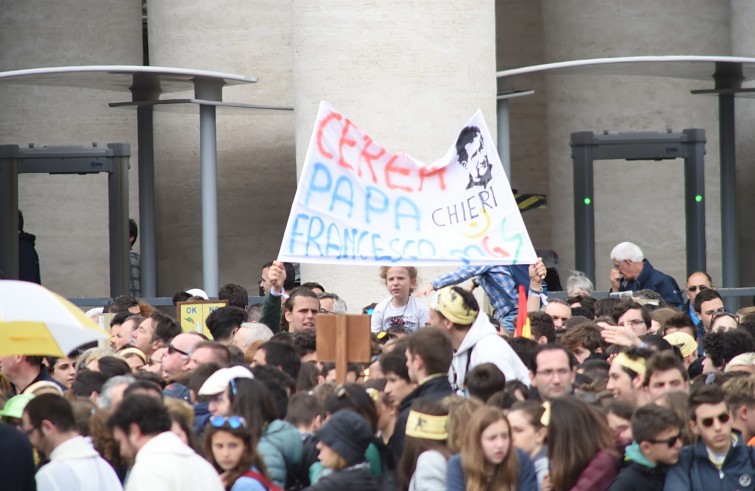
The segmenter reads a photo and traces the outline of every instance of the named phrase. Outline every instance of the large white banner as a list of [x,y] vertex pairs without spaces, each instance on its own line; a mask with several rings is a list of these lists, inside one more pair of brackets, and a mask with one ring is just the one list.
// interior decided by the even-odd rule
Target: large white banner
[[536,256],[488,129],[479,110],[460,132],[457,140],[440,159],[430,165],[425,165],[404,152],[391,153],[328,104],[322,101],[320,107],[279,254],[279,261],[308,263],[434,265],[463,264],[482,264],[499,265],[535,263]]

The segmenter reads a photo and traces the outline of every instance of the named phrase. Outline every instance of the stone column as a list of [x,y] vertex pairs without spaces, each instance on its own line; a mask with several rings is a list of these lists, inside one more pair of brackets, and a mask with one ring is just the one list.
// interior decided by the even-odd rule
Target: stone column
[[[739,280],[740,286],[752,286],[755,282],[755,256],[751,253],[755,247],[755,232],[751,225],[750,212],[754,206],[752,190],[755,185],[755,134],[755,117],[753,113],[755,103],[750,97],[737,97],[735,101],[736,133],[737,147],[736,155],[738,223],[739,245]],[[731,10],[731,39],[733,56],[753,57],[755,50],[755,34],[750,27],[755,19],[755,5],[744,0],[733,0],[729,2]],[[751,305],[751,299],[743,298],[742,306]]]
[[[549,194],[547,132],[543,130],[546,126],[547,95],[545,89],[545,76],[533,75],[517,82],[517,89],[533,89],[533,95],[509,99],[510,123],[511,184],[519,193]],[[505,0],[496,2],[497,71],[545,63],[542,10],[540,2],[528,0]],[[551,218],[549,209],[545,207],[525,212],[522,216],[535,249],[551,249]]]
[[[294,136],[294,113],[257,110],[232,110],[217,108],[218,213],[220,285],[230,282],[246,286],[250,294],[256,294],[262,264],[276,257],[295,189]],[[228,1],[217,4],[201,0],[168,0],[149,3],[149,28],[150,62],[154,65],[211,70],[259,77],[257,85],[224,88],[224,101],[293,106],[290,2],[277,0]],[[158,289],[161,296],[202,285],[202,260],[199,143],[199,109],[193,106],[180,112],[157,111],[155,115],[155,165],[157,196],[156,209]]]
[[[382,2],[331,0],[315,2],[294,0],[294,68],[296,115],[297,166],[301,170],[319,102],[325,99],[387,148],[394,151],[405,150],[421,161],[431,162],[441,157],[454,141],[461,127],[477,108],[481,108],[492,133],[495,134],[495,14],[493,1],[411,2],[388,0]],[[379,278],[377,267],[302,265],[302,281],[318,280],[344,298],[352,312],[359,312],[363,306],[386,297],[388,293]],[[421,280],[427,281],[451,268],[424,268],[420,270]]]
[[[548,133],[551,223],[553,248],[560,254],[562,278],[566,278],[574,263],[572,167],[569,144],[570,134],[575,131],[660,131],[699,127],[705,129],[708,142],[706,158],[706,210],[708,270],[716,280],[720,280],[720,240],[717,101],[715,97],[693,96],[689,90],[712,87],[712,83],[653,77],[625,76],[562,75],[547,77],[548,105]],[[694,55],[727,55],[729,51],[728,3],[699,0],[639,1],[605,2],[594,0],[542,0],[546,58],[550,62],[606,57],[685,54]],[[595,164],[596,270],[598,289],[608,289],[609,253],[617,243],[627,240],[637,243],[656,268],[674,276],[681,285],[686,281],[683,177],[682,160],[655,162],[603,161]]]
[[[116,0],[84,0],[73,2],[4,1],[0,11],[0,71],[46,67],[88,65],[142,65],[142,28],[140,2]],[[104,297],[109,295],[109,257],[107,179],[105,174],[83,176],[73,175],[21,175],[19,179],[19,205],[24,213],[25,229],[37,236],[36,245],[40,258],[42,283],[47,287],[69,297]],[[102,146],[109,142],[126,142],[131,144],[132,157],[129,175],[131,216],[138,218],[136,112],[109,108],[107,103],[131,100],[129,94],[86,89],[22,86],[2,84],[0,88],[0,105],[3,115],[0,121],[0,143],[43,146],[56,145],[89,145],[95,142]]]

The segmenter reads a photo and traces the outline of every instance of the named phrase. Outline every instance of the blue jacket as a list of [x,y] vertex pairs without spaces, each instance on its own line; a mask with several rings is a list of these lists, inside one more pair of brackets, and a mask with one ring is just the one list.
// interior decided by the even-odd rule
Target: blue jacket
[[[534,465],[530,457],[522,450],[516,449],[519,465],[518,481],[516,484],[516,491],[538,491],[538,486],[537,479]],[[456,454],[449,459],[447,470],[447,491],[464,491],[466,488],[466,481],[461,463],[461,454]]]
[[203,433],[205,427],[209,421],[211,415],[209,412],[209,402],[198,402],[193,406],[194,410],[194,430],[196,435],[200,437]]
[[300,434],[296,428],[289,423],[281,420],[273,420],[265,429],[257,446],[258,453],[263,458],[270,480],[280,487],[285,487],[288,471],[292,471],[292,477],[302,457],[303,447]]
[[680,288],[674,278],[662,272],[655,270],[649,261],[646,258],[643,262],[643,269],[635,280],[622,283],[620,291],[635,291],[645,289],[650,289],[660,294],[664,301],[668,304],[677,307],[682,307],[683,301]]
[[755,470],[755,448],[745,446],[737,434],[736,441],[732,443],[720,472],[709,460],[704,443],[700,439],[696,444],[686,446],[681,449],[679,460],[677,464],[668,470],[663,491],[689,490],[694,491],[707,491],[711,490],[722,491],[736,490],[741,491],[755,490],[755,478],[753,474]]

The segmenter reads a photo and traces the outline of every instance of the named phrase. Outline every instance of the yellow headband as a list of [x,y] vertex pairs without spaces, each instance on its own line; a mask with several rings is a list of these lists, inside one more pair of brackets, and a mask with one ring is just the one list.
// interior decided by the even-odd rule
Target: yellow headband
[[549,427],[548,426],[550,422],[551,414],[551,405],[549,401],[545,401],[542,405],[544,411],[541,417],[540,423],[545,427]]
[[644,379],[646,372],[645,359],[641,358],[634,360],[627,356],[626,353],[622,352],[614,358],[614,362],[624,367],[634,371]]
[[448,421],[448,416],[438,416],[430,415],[410,410],[407,420],[405,434],[412,437],[435,440],[446,440],[448,437],[448,429],[447,425]]
[[146,355],[139,348],[133,347],[123,349],[116,354],[124,358],[130,355],[134,355],[141,359],[142,362],[146,364],[147,362]]
[[446,318],[452,322],[459,325],[472,325],[478,314],[478,311],[471,309],[465,305],[464,299],[456,292],[452,290],[452,287],[447,287],[440,290],[438,293],[435,307]]

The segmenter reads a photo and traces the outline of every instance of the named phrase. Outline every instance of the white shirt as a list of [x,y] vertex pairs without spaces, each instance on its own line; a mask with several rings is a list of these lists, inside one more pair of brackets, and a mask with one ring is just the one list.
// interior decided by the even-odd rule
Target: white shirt
[[377,332],[384,331],[388,329],[394,319],[403,319],[404,326],[408,334],[418,328],[424,327],[429,319],[429,310],[428,306],[419,301],[415,297],[410,296],[408,302],[405,306],[395,307],[391,304],[393,297],[389,297],[380,302],[374,309],[371,319],[371,332]]
[[217,472],[211,464],[182,442],[176,434],[169,431],[155,436],[140,449],[136,456],[135,463],[127,479],[125,489],[130,491],[224,491],[224,487]]
[[79,491],[122,490],[121,484],[115,472],[108,462],[103,459],[93,447],[89,439],[81,436],[77,436],[57,446],[50,454],[50,462],[42,467],[35,476],[38,491]]

